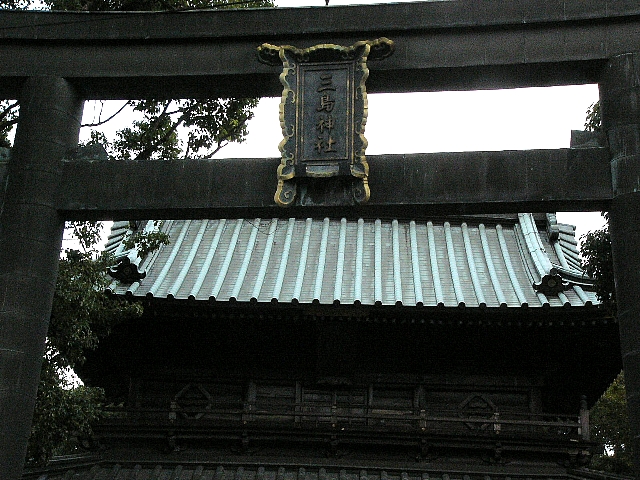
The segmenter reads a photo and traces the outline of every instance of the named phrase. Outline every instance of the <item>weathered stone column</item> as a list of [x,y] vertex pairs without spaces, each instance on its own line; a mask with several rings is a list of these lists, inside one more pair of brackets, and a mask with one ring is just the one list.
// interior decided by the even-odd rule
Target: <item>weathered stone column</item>
[[612,240],[618,316],[631,431],[634,439],[633,443],[636,477],[640,477],[640,53],[630,53],[614,57],[607,65],[600,88],[603,124],[609,142],[614,196],[610,212],[610,229]]
[[57,187],[61,173],[60,161],[69,149],[77,145],[83,103],[65,79],[49,77],[36,77],[26,80],[20,99],[20,114],[14,146],[2,190],[4,194],[0,206],[0,477],[4,480],[16,480],[21,477],[40,373],[41,362],[55,285],[64,223],[56,210]]

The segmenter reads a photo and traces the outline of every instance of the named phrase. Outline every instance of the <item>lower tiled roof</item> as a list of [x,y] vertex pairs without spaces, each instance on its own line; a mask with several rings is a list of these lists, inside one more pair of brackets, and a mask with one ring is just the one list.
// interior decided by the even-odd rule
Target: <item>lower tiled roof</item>
[[134,281],[115,281],[110,288],[114,294],[152,297],[219,301],[300,303],[466,307],[534,307],[586,306],[597,302],[588,279],[582,276],[572,227],[552,224],[557,235],[540,234],[532,214],[520,214],[517,219],[487,222],[409,221],[374,219],[235,219],[166,221],[162,228],[171,236],[171,243],[145,259],[138,259],[135,251],[124,251],[120,241],[129,230],[128,222],[115,224],[108,246],[121,258],[136,265],[147,277]]
[[569,470],[556,466],[529,464],[479,468],[475,466],[470,467],[461,460],[459,465],[449,465],[449,469],[442,470],[437,468],[390,469],[334,466],[320,467],[316,465],[297,466],[290,464],[283,466],[256,463],[243,466],[217,465],[208,463],[190,462],[141,463],[137,464],[133,462],[124,464],[108,462],[85,465],[58,467],[52,465],[48,468],[25,472],[23,480],[199,480],[510,480],[563,480],[567,479],[581,480],[585,479],[600,480],[627,480],[632,478],[590,471],[585,469]]

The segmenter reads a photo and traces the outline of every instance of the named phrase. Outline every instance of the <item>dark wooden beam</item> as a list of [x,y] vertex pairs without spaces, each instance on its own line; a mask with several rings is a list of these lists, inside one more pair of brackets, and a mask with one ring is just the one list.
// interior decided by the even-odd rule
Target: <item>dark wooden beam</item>
[[24,78],[39,75],[55,75],[72,80],[87,98],[195,97],[238,96],[278,96],[281,91],[276,68],[260,64],[256,57],[256,48],[264,42],[305,47],[321,43],[351,44],[356,41],[385,36],[396,42],[396,54],[381,62],[370,62],[371,76],[367,84],[369,92],[421,91],[448,89],[500,88],[597,82],[604,62],[613,55],[640,49],[640,5],[622,0],[542,2],[534,0],[495,0],[490,2],[460,1],[370,5],[366,6],[144,13],[32,12],[0,11],[0,78],[0,97],[15,97]]
[[540,212],[562,210],[606,210],[613,195],[608,152],[605,148],[387,155],[369,156],[371,197],[367,205],[347,207],[295,207],[284,209],[276,206],[273,197],[276,187],[276,169],[280,159],[237,159],[170,161],[65,161],[58,208],[66,218],[80,219],[191,218],[227,218],[253,216],[274,217],[335,215],[344,216],[391,216],[403,218],[415,218],[454,213],[495,213],[529,211]]

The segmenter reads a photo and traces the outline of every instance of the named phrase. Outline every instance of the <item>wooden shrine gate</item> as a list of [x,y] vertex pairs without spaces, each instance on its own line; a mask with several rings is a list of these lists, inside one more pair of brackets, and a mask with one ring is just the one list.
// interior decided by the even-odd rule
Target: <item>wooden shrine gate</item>
[[[619,319],[637,467],[640,471],[640,158],[640,5],[622,0],[567,0],[560,2],[527,0],[455,1],[348,7],[152,13],[102,13],[0,12],[0,98],[20,98],[21,112],[13,152],[4,180],[0,219],[0,479],[16,480],[21,474],[53,293],[64,219],[205,218],[244,216],[312,216],[321,209],[324,214],[423,217],[429,214],[608,209],[615,260]],[[396,92],[599,83],[608,148],[506,152],[389,155],[369,157],[371,200],[362,207],[295,207],[278,210],[273,201],[277,159],[204,160],[189,162],[81,162],[68,159],[68,152],[76,145],[84,100],[279,95],[278,69],[258,63],[255,49],[264,42],[304,47],[328,42],[344,45],[384,36],[393,40],[397,52],[386,61],[370,64],[369,92]]]

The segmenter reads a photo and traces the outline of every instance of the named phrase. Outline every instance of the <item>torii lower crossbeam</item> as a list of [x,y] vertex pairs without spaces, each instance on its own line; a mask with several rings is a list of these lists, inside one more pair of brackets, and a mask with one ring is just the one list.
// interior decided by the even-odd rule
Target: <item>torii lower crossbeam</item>
[[604,148],[444,153],[369,156],[371,199],[363,206],[315,204],[310,199],[302,206],[283,208],[273,203],[279,159],[223,159],[172,161],[64,161],[61,166],[63,171],[57,206],[64,218],[83,219],[150,219],[262,217],[319,216],[423,218],[446,214],[606,210],[613,197],[608,149]]

